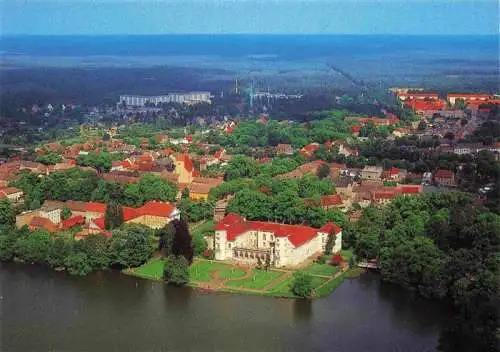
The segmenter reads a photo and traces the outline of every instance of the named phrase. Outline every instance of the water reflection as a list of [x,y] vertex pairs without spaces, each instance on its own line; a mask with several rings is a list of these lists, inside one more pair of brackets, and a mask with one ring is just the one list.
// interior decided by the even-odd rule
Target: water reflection
[[95,351],[106,350],[139,351],[168,349],[172,350],[269,351],[283,350],[292,351],[368,351],[373,352],[398,350],[408,352],[430,351],[436,349],[439,327],[439,312],[430,302],[405,298],[407,293],[395,287],[380,284],[378,276],[370,274],[359,279],[347,281],[328,297],[316,300],[275,299],[267,297],[235,295],[224,293],[206,293],[186,287],[180,288],[124,275],[112,271],[93,274],[87,277],[75,277],[34,266],[15,265],[0,269],[0,280],[2,284],[2,345],[0,349],[5,351],[46,350],[74,351],[76,345],[78,350]]
[[296,299],[293,303],[294,320],[297,322],[307,322],[311,320],[312,314],[312,309],[313,303],[311,300],[307,299]]
[[193,293],[193,289],[189,287],[178,287],[170,285],[163,284],[163,288],[164,298],[167,303],[168,301],[168,307],[177,310],[185,310],[189,307],[190,301],[191,303]]

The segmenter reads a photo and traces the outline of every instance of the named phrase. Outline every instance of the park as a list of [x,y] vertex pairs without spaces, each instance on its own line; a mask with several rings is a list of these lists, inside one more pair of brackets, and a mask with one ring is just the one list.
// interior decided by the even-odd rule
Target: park
[[[250,294],[266,296],[294,298],[298,297],[292,292],[291,287],[293,276],[297,269],[293,268],[273,268],[265,270],[239,264],[196,258],[189,268],[189,286],[204,290],[228,292],[238,294]],[[335,290],[346,278],[354,274],[355,269],[349,269],[327,264],[311,263],[301,268],[301,272],[308,274],[312,277],[312,297],[325,297]],[[148,262],[136,268],[125,269],[123,273],[146,279],[159,281],[163,280],[164,259],[160,257],[153,257]],[[349,259],[353,256],[351,251],[342,251],[343,258]]]

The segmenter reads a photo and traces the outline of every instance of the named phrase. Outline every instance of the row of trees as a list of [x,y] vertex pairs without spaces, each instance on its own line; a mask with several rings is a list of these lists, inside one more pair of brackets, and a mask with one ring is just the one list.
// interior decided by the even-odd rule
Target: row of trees
[[481,207],[476,206],[469,195],[460,193],[429,195],[421,197],[397,198],[385,209],[367,208],[357,224],[344,228],[343,235],[344,245],[352,246],[357,256],[361,258],[378,258],[383,279],[416,290],[423,296],[448,300],[456,306],[456,319],[460,326],[456,331],[455,348],[462,350],[487,351],[493,350],[497,342],[495,335],[498,324],[497,308],[499,283],[500,216]]
[[27,209],[38,209],[45,200],[62,200],[95,201],[106,202],[110,200],[114,200],[120,204],[134,207],[139,206],[150,200],[174,201],[177,193],[176,186],[168,182],[157,176],[151,175],[144,175],[137,184],[132,184],[122,185],[112,182],[108,182],[98,177],[95,173],[82,170],[78,168],[74,168],[66,171],[55,172],[43,177],[39,177],[33,173],[24,171],[20,173],[15,180],[11,182],[12,185],[22,189],[25,194],[25,204]]
[[19,230],[7,225],[0,227],[0,261],[10,261],[15,257],[26,262],[47,265],[54,268],[65,268],[72,275],[85,275],[94,270],[108,269],[112,267],[123,268],[135,267],[141,265],[149,259],[154,249],[151,239],[152,231],[147,227],[136,224],[132,224],[113,230],[111,239],[100,234],[90,235],[79,241],[74,241],[71,235],[62,233],[53,235],[42,229],[31,232],[25,227]]
[[342,119],[348,112],[338,112],[334,111],[324,113],[327,117],[323,119],[315,119],[313,115],[310,120],[315,120],[304,125],[296,124],[281,124],[276,121],[270,121],[266,124],[261,124],[254,121],[245,121],[239,123],[233,133],[227,136],[214,132],[207,135],[207,142],[213,144],[218,144],[229,147],[260,147],[275,146],[278,144],[291,144],[295,147],[301,147],[311,142],[316,142],[323,143],[329,140],[345,138],[349,135],[349,125]]

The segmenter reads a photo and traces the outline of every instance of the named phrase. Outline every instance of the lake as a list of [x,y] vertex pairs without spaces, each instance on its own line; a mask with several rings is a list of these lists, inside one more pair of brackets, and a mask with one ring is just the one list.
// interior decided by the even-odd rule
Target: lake
[[20,264],[1,264],[0,269],[1,291],[1,351],[255,351],[405,351],[435,351],[440,330],[447,316],[446,311],[434,302],[421,299],[392,285],[381,283],[377,274],[367,273],[357,279],[347,280],[333,293],[326,298],[311,301],[202,292],[189,288],[168,287],[161,283],[144,280],[114,272],[98,272],[85,277],[74,277],[42,267]]

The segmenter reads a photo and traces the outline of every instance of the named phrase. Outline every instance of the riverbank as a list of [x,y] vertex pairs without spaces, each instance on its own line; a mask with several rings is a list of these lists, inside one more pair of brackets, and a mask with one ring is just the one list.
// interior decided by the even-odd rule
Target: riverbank
[[[197,258],[189,268],[190,281],[189,286],[205,290],[275,297],[296,298],[291,289],[294,270],[286,269],[271,269],[267,271],[244,266],[239,266],[221,262]],[[338,267],[327,264],[312,263],[301,270],[312,276],[313,298],[325,297],[335,290],[346,278],[351,277],[350,270],[342,271]],[[153,258],[140,267],[122,270],[125,274],[156,281],[162,281],[164,264],[162,258]]]

